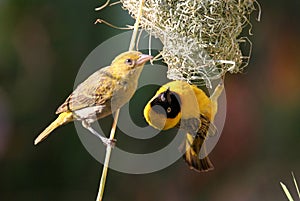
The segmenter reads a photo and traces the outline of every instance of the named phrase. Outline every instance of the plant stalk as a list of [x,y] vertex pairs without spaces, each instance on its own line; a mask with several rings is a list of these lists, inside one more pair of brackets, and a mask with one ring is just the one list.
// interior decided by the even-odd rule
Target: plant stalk
[[[112,150],[112,146],[107,146],[106,149],[106,154],[100,182],[98,193],[96,200],[97,201],[102,201],[103,199],[104,192],[106,181],[107,176],[108,168],[109,163]],[[142,9],[144,4],[144,0],[140,0],[139,8],[137,17],[134,25],[134,29],[132,35],[129,48],[129,51],[132,51],[134,48],[137,35],[140,21],[142,14]],[[115,135],[120,109],[119,109],[115,111],[114,119],[110,134],[110,139],[113,140]]]

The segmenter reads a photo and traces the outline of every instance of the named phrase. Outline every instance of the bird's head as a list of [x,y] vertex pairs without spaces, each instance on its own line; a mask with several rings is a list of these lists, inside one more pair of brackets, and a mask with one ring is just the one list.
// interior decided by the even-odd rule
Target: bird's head
[[144,115],[146,119],[147,122],[154,127],[158,129],[166,130],[174,127],[180,122],[181,114],[181,101],[178,94],[170,90],[170,88],[165,89],[161,88],[158,92],[149,102],[146,106],[144,110]]
[[129,52],[125,52],[119,55],[112,61],[112,65],[115,66],[121,67],[129,70],[132,69],[138,68],[139,67],[143,67],[146,62],[153,58],[153,56],[144,54],[140,53],[142,52],[134,51],[127,51]]

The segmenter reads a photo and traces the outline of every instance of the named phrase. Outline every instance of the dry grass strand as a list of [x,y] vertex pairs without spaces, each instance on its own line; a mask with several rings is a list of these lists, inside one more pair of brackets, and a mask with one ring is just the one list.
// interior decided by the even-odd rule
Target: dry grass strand
[[[249,19],[252,12],[258,8],[260,10],[259,4],[253,0],[188,0],[184,1],[178,0],[147,0],[143,9],[144,14],[141,20],[140,26],[156,37],[160,39],[164,46],[161,54],[169,68],[168,73],[168,79],[184,80],[199,85],[204,85],[211,86],[211,80],[219,78],[227,72],[234,73],[242,72],[245,67],[248,63],[252,51],[243,54],[240,47],[241,43],[248,43],[251,48],[251,41],[245,36],[241,36],[242,31],[245,27],[249,26],[249,34],[251,34],[252,26]],[[134,19],[137,14],[138,0],[121,0],[124,9],[128,10]],[[258,17],[260,20],[260,11]]]

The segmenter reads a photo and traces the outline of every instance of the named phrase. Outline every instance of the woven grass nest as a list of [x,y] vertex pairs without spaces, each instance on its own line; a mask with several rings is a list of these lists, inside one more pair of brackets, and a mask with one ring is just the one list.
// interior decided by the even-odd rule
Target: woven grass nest
[[[255,0],[146,0],[143,9],[143,13],[140,24],[141,28],[145,29],[148,33],[160,39],[163,44],[163,49],[160,53],[168,67],[167,78],[175,80],[184,80],[190,83],[211,87],[211,81],[219,78],[227,72],[234,73],[242,72],[243,69],[248,63],[251,52],[251,42],[247,37],[241,35],[243,28],[248,27],[249,34],[252,26],[249,19],[251,13],[260,6]],[[121,0],[124,9],[128,10],[132,17],[136,18],[138,12],[139,0]],[[248,45],[248,51],[243,53],[240,47],[244,43]]]

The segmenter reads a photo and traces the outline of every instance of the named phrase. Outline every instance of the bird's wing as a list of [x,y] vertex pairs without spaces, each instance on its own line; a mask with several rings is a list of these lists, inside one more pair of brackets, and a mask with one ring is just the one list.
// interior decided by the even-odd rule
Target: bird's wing
[[[191,168],[195,170],[200,172],[212,170],[213,166],[208,157],[208,153],[206,151],[205,144],[205,140],[207,136],[211,136],[212,134],[213,136],[216,131],[216,127],[210,122],[208,118],[203,115],[200,115],[200,125],[197,130],[196,135],[193,132],[197,124],[197,121],[189,119],[188,123],[192,123],[189,127],[190,130],[187,130],[186,138],[184,143],[183,144],[182,148],[184,153],[183,158],[189,166]],[[200,154],[201,148],[204,152]],[[201,154],[201,159],[200,157]]]
[[99,70],[94,73],[90,76],[83,82],[77,86],[77,87],[70,95],[62,105],[57,109],[56,114],[68,111],[76,111],[87,107],[104,105],[108,101],[109,101],[112,96],[113,91],[116,84],[116,79],[108,72],[107,67]]
[[217,132],[217,128],[214,123],[210,121],[207,117],[201,114],[200,115],[200,119],[201,125],[197,133],[197,135],[199,135],[203,137],[204,138],[214,136]]

